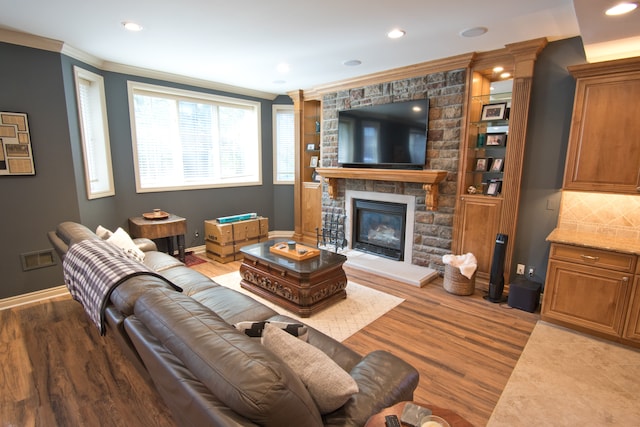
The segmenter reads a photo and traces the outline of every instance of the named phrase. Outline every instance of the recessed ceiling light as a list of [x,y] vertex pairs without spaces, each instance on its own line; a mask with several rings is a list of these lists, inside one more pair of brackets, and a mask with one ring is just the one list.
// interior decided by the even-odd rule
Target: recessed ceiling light
[[143,28],[140,24],[134,23],[136,22],[124,21],[126,22],[122,22],[122,24],[124,27],[126,29],[130,31],[137,32],[141,31]]
[[500,77],[504,79],[511,77],[511,73],[507,72],[503,72],[505,73],[500,74]]
[[387,33],[387,36],[392,39],[395,39],[403,37],[406,33],[404,30],[400,29],[393,29]]
[[478,26],[480,27],[474,27],[466,29],[460,31],[459,35],[463,37],[477,37],[483,35],[489,30],[485,27]]
[[495,73],[499,73],[505,70],[504,69],[502,66],[497,66],[492,69],[492,71]]
[[343,65],[348,66],[356,66],[361,65],[362,61],[355,59],[351,59],[353,60],[347,60],[343,62]]
[[613,16],[625,14],[630,12],[634,10],[638,7],[638,2],[622,2],[606,10],[605,13],[606,15]]

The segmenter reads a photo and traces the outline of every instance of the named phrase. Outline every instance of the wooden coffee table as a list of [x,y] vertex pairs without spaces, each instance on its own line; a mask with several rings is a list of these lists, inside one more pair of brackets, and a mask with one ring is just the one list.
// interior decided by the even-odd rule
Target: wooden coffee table
[[241,283],[242,287],[302,317],[309,317],[314,313],[325,308],[346,297],[347,278],[342,266],[346,260],[345,256],[322,250],[318,256],[303,260],[295,260],[270,251],[270,247],[282,240],[270,240],[264,242],[243,247],[240,251],[243,256],[243,261],[240,267]]

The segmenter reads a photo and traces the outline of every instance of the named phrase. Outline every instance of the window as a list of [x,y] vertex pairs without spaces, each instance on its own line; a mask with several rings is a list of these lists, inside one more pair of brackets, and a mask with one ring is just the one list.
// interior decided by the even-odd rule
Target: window
[[74,67],[74,72],[79,116],[87,195],[88,199],[93,199],[115,195],[110,149],[104,87],[104,82],[101,76],[78,67]]
[[274,169],[274,184],[293,184],[295,177],[295,123],[293,106],[287,105],[273,105],[273,113]]
[[260,119],[260,104],[256,102],[133,82],[128,82],[136,187],[137,192],[149,192],[261,184]]

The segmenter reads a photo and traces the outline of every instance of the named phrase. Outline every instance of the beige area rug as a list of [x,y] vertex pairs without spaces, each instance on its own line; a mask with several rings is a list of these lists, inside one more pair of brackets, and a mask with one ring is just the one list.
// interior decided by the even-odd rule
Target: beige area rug
[[220,276],[216,276],[212,279],[222,285],[239,291],[269,306],[279,313],[296,319],[330,336],[338,341],[342,341],[381,316],[405,300],[349,281],[346,289],[347,297],[333,305],[306,318],[301,318],[289,311],[262,298],[240,286],[240,276],[238,271]]
[[544,322],[538,321],[487,425],[491,427],[546,426],[640,426],[640,351],[586,335]]

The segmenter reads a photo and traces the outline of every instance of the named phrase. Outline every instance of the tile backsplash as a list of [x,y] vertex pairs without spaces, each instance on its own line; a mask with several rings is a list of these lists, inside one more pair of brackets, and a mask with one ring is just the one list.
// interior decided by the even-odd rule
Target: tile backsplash
[[614,237],[640,240],[640,196],[632,195],[623,195],[599,193],[591,193],[563,191],[558,224],[558,228],[602,234]]

